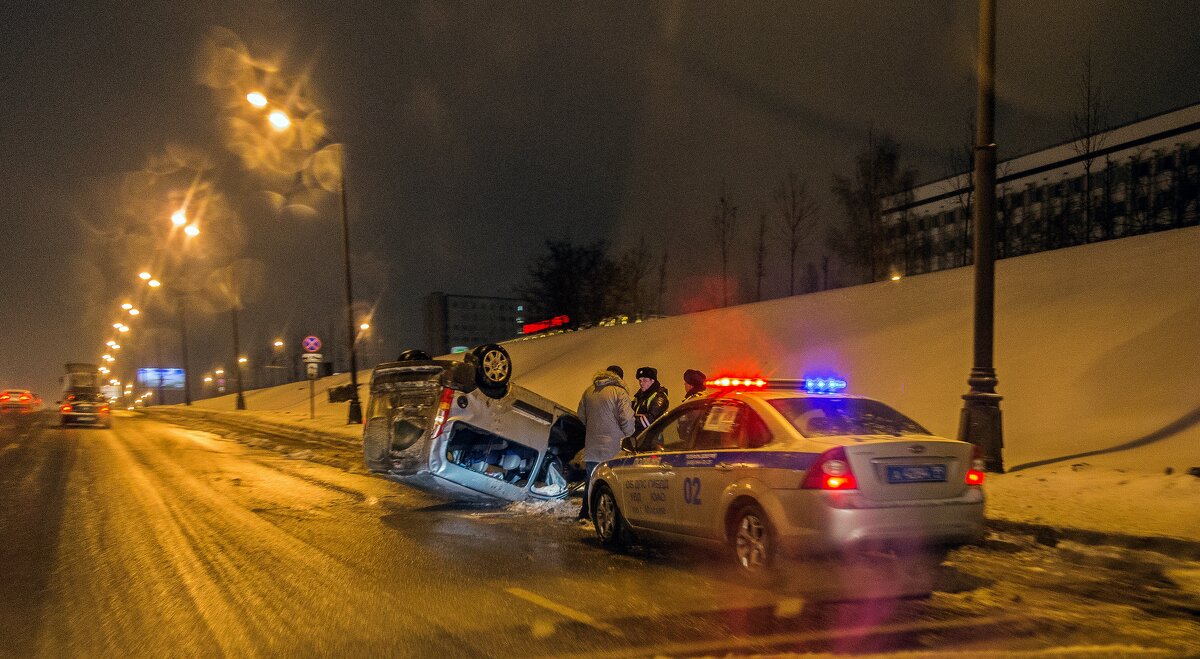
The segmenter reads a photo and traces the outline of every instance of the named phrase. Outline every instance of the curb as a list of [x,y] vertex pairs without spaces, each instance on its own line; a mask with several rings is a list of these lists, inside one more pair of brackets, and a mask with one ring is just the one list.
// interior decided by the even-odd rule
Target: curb
[[1087,545],[1109,546],[1127,549],[1156,552],[1175,558],[1189,560],[1200,560],[1200,541],[1160,536],[1141,536],[1090,530],[1000,519],[988,518],[985,525],[992,531],[1033,536],[1038,543],[1052,547],[1056,546],[1061,539]]

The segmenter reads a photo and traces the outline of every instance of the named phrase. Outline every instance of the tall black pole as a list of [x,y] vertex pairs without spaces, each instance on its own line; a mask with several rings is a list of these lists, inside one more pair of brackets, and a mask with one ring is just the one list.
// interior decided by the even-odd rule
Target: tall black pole
[[345,183],[345,160],[343,157],[342,170],[340,178],[340,199],[346,297],[346,309],[347,319],[350,367],[350,373],[352,392],[349,403],[348,424],[362,424],[362,413],[358,392],[356,340],[353,311],[353,302],[350,253],[349,231],[347,215],[347,205]]
[[236,402],[236,410],[245,410],[246,406],[243,393],[242,378],[242,371],[240,359],[240,351],[238,327],[238,301],[234,300],[231,307],[233,334],[233,345],[234,351],[233,360],[233,366],[235,370]]
[[181,339],[181,347],[184,375],[184,399],[185,405],[190,406],[192,402],[190,391],[190,375],[188,353],[187,328],[186,323],[186,309],[185,296],[180,293],[178,304],[178,310],[180,323]]
[[960,417],[959,438],[979,446],[987,471],[1003,472],[1003,442],[1000,403],[1002,397],[994,392],[998,381],[993,363],[994,323],[995,190],[996,146],[994,142],[994,70],[995,48],[995,0],[979,0],[978,96],[973,180],[974,188],[974,243],[975,293],[974,316],[974,365],[969,376],[970,391],[963,396],[965,403]]

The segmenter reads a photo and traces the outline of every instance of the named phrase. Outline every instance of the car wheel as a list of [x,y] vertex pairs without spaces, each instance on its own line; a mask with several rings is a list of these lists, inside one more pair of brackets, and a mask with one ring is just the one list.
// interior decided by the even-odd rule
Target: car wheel
[[391,469],[391,464],[389,426],[387,417],[375,417],[369,419],[364,429],[363,441],[364,463],[371,472],[385,473]]
[[476,381],[481,389],[496,391],[506,391],[512,372],[512,364],[510,356],[504,348],[496,344],[486,344],[475,348],[472,352],[476,359]]
[[775,551],[775,542],[773,530],[762,508],[758,504],[750,503],[740,508],[733,518],[731,526],[731,546],[736,564],[744,573],[761,574],[769,571],[773,563]]
[[599,484],[592,504],[592,515],[595,528],[601,544],[607,547],[620,549],[625,547],[628,543],[629,529],[616,501],[615,496],[610,488],[605,484]]

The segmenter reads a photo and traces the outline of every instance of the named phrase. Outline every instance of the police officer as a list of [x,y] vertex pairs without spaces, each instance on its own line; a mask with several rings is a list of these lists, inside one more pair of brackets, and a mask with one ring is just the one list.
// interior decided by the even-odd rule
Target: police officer
[[705,395],[706,391],[706,376],[703,372],[693,369],[689,369],[684,372],[683,378],[685,383],[685,394],[682,402],[686,402],[693,399]]
[[632,405],[637,433],[642,431],[661,416],[669,408],[668,392],[657,379],[657,371],[654,367],[644,366],[636,370],[636,376],[639,383],[639,390],[634,396]]

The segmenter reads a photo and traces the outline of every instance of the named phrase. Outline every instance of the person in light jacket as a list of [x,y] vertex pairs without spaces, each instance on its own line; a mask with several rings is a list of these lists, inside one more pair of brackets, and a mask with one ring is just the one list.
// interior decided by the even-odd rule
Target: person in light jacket
[[578,519],[589,520],[590,479],[597,465],[614,457],[619,453],[622,439],[633,434],[635,427],[630,397],[622,379],[624,371],[618,366],[613,365],[595,374],[592,383],[582,395],[577,412],[578,417],[585,427],[584,465],[588,474]]

